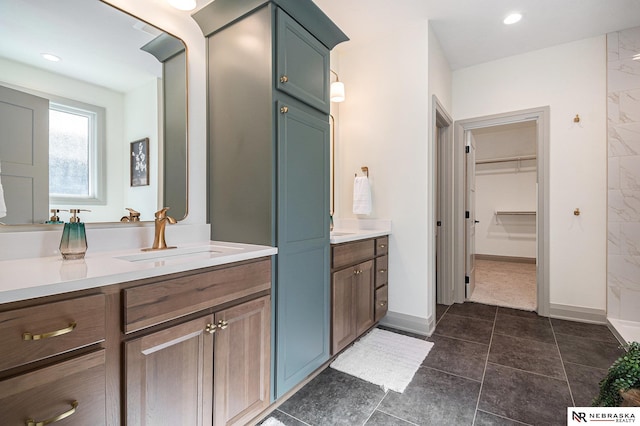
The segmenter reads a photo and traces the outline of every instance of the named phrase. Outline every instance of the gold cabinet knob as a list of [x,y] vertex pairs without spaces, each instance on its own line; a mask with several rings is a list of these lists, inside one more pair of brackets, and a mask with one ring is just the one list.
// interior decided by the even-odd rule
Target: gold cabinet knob
[[379,248],[384,248],[387,246],[385,244],[381,244],[380,243]]
[[386,304],[386,302],[379,302],[380,307],[384,307]]
[[217,327],[223,330],[227,328],[228,324],[228,322],[224,320],[219,320],[218,323]]
[[214,334],[216,330],[217,326],[218,325],[212,324],[207,324],[205,328],[205,332],[209,333],[210,334]]
[[288,113],[289,109],[287,106],[284,106],[280,108],[280,112],[283,114],[284,114]]
[[380,268],[379,273],[383,274],[387,272],[387,270],[385,269],[381,269]]
[[288,76],[286,75],[284,75],[280,77],[280,82],[283,83],[287,83],[289,80]]

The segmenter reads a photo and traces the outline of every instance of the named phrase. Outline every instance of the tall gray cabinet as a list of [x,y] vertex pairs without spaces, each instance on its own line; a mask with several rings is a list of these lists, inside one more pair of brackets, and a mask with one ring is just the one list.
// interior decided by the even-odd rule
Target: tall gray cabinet
[[209,139],[208,160],[208,213],[214,240],[233,241],[278,246],[278,253],[273,266],[273,399],[281,396],[328,360],[330,331],[329,304],[329,51],[337,44],[348,39],[311,0],[216,0],[193,15],[207,38]]

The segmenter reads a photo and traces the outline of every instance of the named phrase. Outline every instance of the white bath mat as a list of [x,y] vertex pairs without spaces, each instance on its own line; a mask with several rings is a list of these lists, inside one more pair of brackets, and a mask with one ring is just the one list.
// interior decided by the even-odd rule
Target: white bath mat
[[262,423],[261,426],[285,426],[285,424],[276,419],[272,417],[270,417]]
[[337,370],[381,386],[385,390],[390,389],[402,393],[410,382],[424,359],[432,347],[434,343],[375,328],[340,355],[336,359],[330,366]]

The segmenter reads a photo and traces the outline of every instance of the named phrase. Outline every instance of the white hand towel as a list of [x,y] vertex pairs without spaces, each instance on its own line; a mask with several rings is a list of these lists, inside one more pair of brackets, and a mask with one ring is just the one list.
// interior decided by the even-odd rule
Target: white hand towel
[[371,195],[371,191],[369,182],[368,177],[356,177],[354,181],[353,206],[353,214],[359,214],[370,215],[372,208]]
[[[0,179],[0,218],[6,217],[7,211],[4,197],[4,193],[1,181]],[[0,171],[1,173],[1,168]]]

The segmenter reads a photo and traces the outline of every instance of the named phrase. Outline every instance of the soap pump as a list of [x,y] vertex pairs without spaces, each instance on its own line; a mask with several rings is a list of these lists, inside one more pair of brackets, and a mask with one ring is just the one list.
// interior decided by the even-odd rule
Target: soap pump
[[45,223],[46,224],[62,224],[65,223],[59,219],[58,213],[61,211],[68,211],[66,210],[56,209],[52,209],[50,210],[51,216]]
[[72,216],[69,223],[65,223],[59,249],[64,259],[68,260],[77,259],[83,259],[85,255],[88,246],[87,245],[85,227],[84,223],[80,222],[80,218],[76,215],[82,211],[91,211],[84,209],[69,209]]

